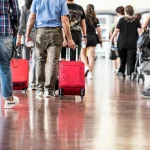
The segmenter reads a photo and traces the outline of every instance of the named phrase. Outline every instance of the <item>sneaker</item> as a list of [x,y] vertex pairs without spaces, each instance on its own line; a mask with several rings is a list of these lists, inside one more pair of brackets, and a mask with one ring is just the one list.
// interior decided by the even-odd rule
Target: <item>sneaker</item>
[[92,72],[89,72],[87,77],[88,79],[92,79],[93,77]]
[[30,85],[30,89],[35,90],[36,90],[36,85],[33,81]]
[[89,71],[89,67],[85,66],[85,77],[87,77]]
[[44,93],[44,98],[51,98],[55,96],[54,92],[46,90]]
[[8,100],[5,100],[5,104],[4,108],[7,109],[13,108],[15,106],[19,104],[19,98],[15,96],[12,97],[13,100],[12,101]]
[[141,92],[141,94],[143,97],[150,98],[150,89],[149,89],[146,91]]
[[36,96],[39,97],[43,97],[44,93],[43,91],[36,91]]
[[125,74],[121,72],[119,72],[118,75],[124,77],[125,79]]

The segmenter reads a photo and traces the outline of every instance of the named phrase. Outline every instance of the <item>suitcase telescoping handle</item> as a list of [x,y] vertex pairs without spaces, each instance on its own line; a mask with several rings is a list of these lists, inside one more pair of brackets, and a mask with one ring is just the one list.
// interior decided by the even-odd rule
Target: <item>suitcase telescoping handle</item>
[[[66,61],[70,61],[70,48],[68,47],[66,47]],[[76,54],[76,61],[78,61],[78,46],[76,44],[76,50],[75,48]]]

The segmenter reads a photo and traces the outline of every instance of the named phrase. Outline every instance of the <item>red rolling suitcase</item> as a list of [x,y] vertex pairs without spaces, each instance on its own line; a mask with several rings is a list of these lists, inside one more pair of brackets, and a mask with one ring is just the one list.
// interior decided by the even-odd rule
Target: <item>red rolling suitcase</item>
[[[85,85],[84,68],[84,63],[80,61],[78,61],[63,61],[59,63],[59,95],[61,99],[63,95],[80,95],[82,100],[85,94]],[[66,59],[70,58],[70,49],[68,48],[66,48]],[[76,60],[77,60],[78,56],[78,49],[76,49]]]
[[12,59],[10,66],[11,66],[12,75],[13,89],[14,90],[24,90],[26,91],[28,87],[28,80],[29,68],[29,64],[28,60],[24,59]]

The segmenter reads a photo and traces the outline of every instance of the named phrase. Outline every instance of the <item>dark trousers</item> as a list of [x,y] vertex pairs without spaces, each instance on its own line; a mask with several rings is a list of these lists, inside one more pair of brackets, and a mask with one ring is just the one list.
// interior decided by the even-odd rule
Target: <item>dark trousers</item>
[[119,72],[124,73],[125,73],[125,70],[127,64],[127,75],[131,75],[134,71],[136,59],[136,49],[129,49],[131,50],[127,49],[120,49],[119,51],[121,62],[120,69],[119,67]]
[[[81,32],[78,31],[74,32],[72,30],[71,34],[72,32],[72,36],[73,40],[78,47],[78,57],[79,59],[81,49],[81,45],[82,37]],[[71,61],[75,61],[76,59],[76,50],[72,50],[71,48],[70,53],[70,59]],[[63,47],[61,53],[61,58],[66,58],[66,48]]]

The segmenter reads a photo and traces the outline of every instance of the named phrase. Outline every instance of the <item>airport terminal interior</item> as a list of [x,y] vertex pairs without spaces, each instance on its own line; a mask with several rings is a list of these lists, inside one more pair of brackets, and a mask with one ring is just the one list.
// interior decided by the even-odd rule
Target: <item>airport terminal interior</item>
[[[134,5],[136,12],[142,13],[142,18],[141,22],[144,22],[146,16],[147,16],[150,9],[149,2],[145,1],[143,5],[134,0],[128,0],[125,2],[120,2],[120,0],[108,0],[104,1],[98,0],[88,0],[76,1],[74,2],[81,5],[85,8],[87,4],[91,3],[96,6],[97,17],[99,20],[103,38],[103,48],[101,48],[99,44],[96,47],[95,54],[96,58],[94,71],[92,80],[85,79],[85,95],[82,101],[80,96],[65,96],[61,99],[57,96],[51,99],[37,98],[34,90],[21,91],[14,90],[14,95],[18,96],[20,100],[20,104],[16,107],[12,109],[4,109],[4,101],[2,101],[2,95],[0,96],[1,100],[0,107],[0,150],[150,150],[150,98],[146,98],[141,96],[142,91],[150,88],[150,76],[149,72],[144,72],[145,81],[143,82],[142,78],[138,83],[138,77],[133,81],[128,77],[117,76],[113,71],[112,61],[109,58],[110,49],[109,34],[110,29],[115,17],[115,8],[121,5],[125,6],[129,4]],[[20,0],[19,4],[20,8],[24,2]],[[101,6],[100,2],[105,3]],[[97,1],[99,1],[99,8],[97,2]],[[111,2],[110,6],[107,5]]]

